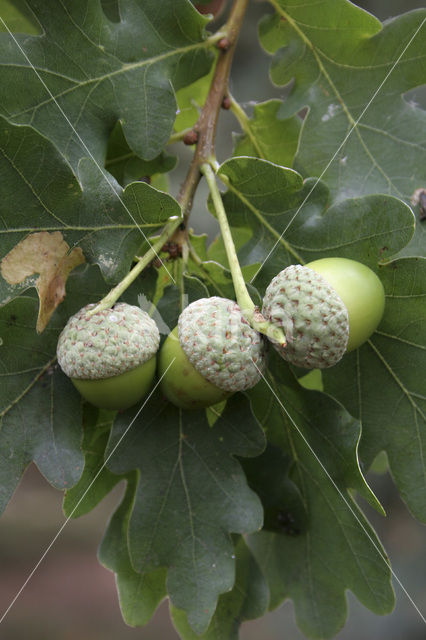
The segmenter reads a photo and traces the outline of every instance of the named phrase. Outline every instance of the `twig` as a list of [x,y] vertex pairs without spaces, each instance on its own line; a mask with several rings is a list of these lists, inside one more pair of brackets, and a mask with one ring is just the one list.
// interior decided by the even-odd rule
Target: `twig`
[[214,162],[215,158],[214,147],[217,122],[223,99],[227,92],[229,77],[233,55],[249,0],[235,0],[228,21],[220,33],[220,37],[215,40],[220,52],[218,57],[214,74],[206,101],[194,129],[197,134],[197,140],[195,152],[189,169],[180,191],[178,199],[182,207],[183,216],[186,223],[190,214],[194,195],[201,178],[201,166],[207,162]]

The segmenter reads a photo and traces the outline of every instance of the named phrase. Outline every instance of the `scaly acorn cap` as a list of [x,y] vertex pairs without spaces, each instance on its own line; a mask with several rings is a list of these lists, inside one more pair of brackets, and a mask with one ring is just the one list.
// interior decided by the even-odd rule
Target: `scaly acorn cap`
[[185,308],[178,319],[178,337],[183,350],[190,362],[199,373],[210,382],[221,389],[231,392],[242,391],[256,385],[266,365],[266,343],[262,336],[252,328],[244,317],[238,304],[234,301],[219,297],[211,297],[197,300]]
[[69,319],[58,340],[57,355],[59,365],[68,377],[78,379],[103,379],[119,375],[137,367],[151,359],[158,350],[160,338],[158,327],[146,312],[135,306],[124,303],[119,303],[112,307],[90,316],[86,313],[96,305],[90,304],[81,309]]
[[297,366],[307,368],[326,368],[334,365],[341,359],[346,350],[349,334],[349,321],[347,309],[337,293],[322,276],[311,269],[300,265],[291,265],[275,276],[267,288],[263,303],[263,315],[271,322],[283,328],[287,342],[286,347],[274,346],[283,358]]

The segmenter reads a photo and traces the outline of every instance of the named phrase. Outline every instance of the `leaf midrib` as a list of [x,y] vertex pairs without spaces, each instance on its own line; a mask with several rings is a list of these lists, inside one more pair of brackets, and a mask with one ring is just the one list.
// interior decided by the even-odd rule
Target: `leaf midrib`
[[157,223],[131,224],[116,224],[96,226],[79,226],[69,225],[65,223],[61,226],[48,226],[32,227],[12,228],[0,230],[0,236],[4,234],[23,233],[29,233],[37,231],[47,231],[51,232],[60,230],[61,231],[86,231],[95,232],[107,230],[131,230],[143,228],[148,228],[157,229],[163,225],[162,221]]
[[[304,264],[304,260],[302,258],[288,242],[284,239],[283,234],[279,234],[277,230],[269,224],[265,217],[251,202],[248,198],[243,195],[241,191],[234,187],[227,176],[223,179],[224,183],[233,194],[253,213],[260,223],[276,240],[276,245],[281,244],[287,252],[297,260],[299,264]],[[218,172],[218,176],[222,179],[225,177]]]
[[151,58],[133,63],[129,63],[123,64],[120,68],[100,76],[93,77],[85,81],[80,81],[35,65],[21,64],[10,64],[1,63],[0,68],[4,67],[23,68],[33,71],[41,75],[46,74],[53,75],[67,81],[75,83],[74,85],[59,93],[50,97],[44,101],[16,113],[9,114],[8,117],[12,119],[20,117],[52,102],[56,102],[71,92],[81,89],[92,84],[99,84],[116,76],[144,68],[148,69],[155,64],[160,63],[169,58],[183,55],[191,51],[211,47],[211,41],[207,40],[169,51],[158,55]]

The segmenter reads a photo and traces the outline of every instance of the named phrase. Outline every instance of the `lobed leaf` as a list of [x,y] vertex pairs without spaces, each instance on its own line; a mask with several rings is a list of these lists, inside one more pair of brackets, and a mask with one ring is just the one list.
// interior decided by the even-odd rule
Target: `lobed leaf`
[[105,163],[105,167],[124,188],[132,182],[139,180],[143,180],[150,183],[150,179],[153,175],[165,173],[170,171],[176,166],[176,158],[163,151],[157,157],[147,161],[140,158],[131,150],[125,138],[121,124],[117,123],[113,130],[109,139]]
[[269,529],[250,536],[249,545],[267,579],[271,592],[271,608],[278,606],[283,599],[290,597],[294,600],[297,621],[303,633],[310,637],[332,638],[343,625],[347,614],[345,591],[349,588],[362,603],[376,613],[383,614],[392,610],[394,598],[390,580],[389,562],[374,532],[347,489],[354,488],[370,501],[376,502],[359,468],[357,450],[360,434],[360,424],[337,402],[323,393],[303,390],[289,374],[288,366],[276,354],[271,360],[271,375],[250,392],[255,414],[267,432],[269,442],[289,459],[286,472],[276,455],[268,458],[268,467],[259,459],[258,474],[252,469],[249,476],[251,485],[261,483],[264,492],[269,481],[273,492],[275,482],[281,483],[281,490],[276,495],[277,503],[267,505],[266,513],[277,516],[273,527],[269,522]]
[[[275,15],[267,17],[260,25],[260,39],[266,50],[274,55],[271,70],[272,81],[279,85],[293,84],[290,94],[281,110],[281,117],[289,117],[304,107],[308,107],[296,159],[296,166],[306,175],[324,177],[337,200],[379,193],[394,195],[408,202],[416,190],[426,185],[426,143],[420,132],[425,131],[426,117],[424,109],[404,95],[426,82],[426,55],[424,47],[426,28],[426,9],[421,9],[404,14],[381,24],[376,18],[346,0],[323,0],[308,4],[302,0],[270,0],[276,11]],[[416,246],[424,256],[424,247]]]
[[235,136],[235,143],[234,156],[252,156],[267,160],[286,167],[292,167],[298,145],[301,127],[301,119],[295,116],[281,118],[280,113],[283,103],[279,100],[270,100],[254,106],[252,119],[241,118],[240,124],[243,128],[243,133]]
[[81,398],[68,378],[60,371],[56,362],[56,345],[59,334],[69,316],[87,303],[94,284],[99,286],[99,282],[87,282],[84,272],[70,276],[70,287],[73,292],[55,313],[49,326],[43,334],[37,335],[35,331],[38,302],[36,295],[21,295],[8,304],[0,308],[0,360],[2,383],[0,387],[0,457],[0,510],[4,509],[28,464],[33,460],[50,483],[57,488],[66,489],[76,484],[82,474],[84,459],[81,450],[81,425],[82,419]]
[[113,515],[109,523],[100,546],[98,555],[101,563],[107,568],[115,572],[121,611],[125,622],[132,626],[143,626],[150,620],[157,607],[166,595],[166,587],[165,583],[166,573],[165,569],[155,569],[150,572],[137,573],[132,566],[128,550],[128,526],[134,500],[137,481],[136,474],[129,474],[126,492],[118,508]]
[[[263,21],[260,31],[262,42],[269,52],[276,53],[271,70],[272,79],[278,84],[286,84],[294,77],[295,84],[282,112],[290,113],[308,105],[310,111],[304,123],[297,161],[309,175],[320,176],[350,128],[356,124],[353,132],[327,171],[327,182],[340,199],[380,192],[408,199],[417,187],[422,186],[426,178],[424,170],[426,148],[417,135],[425,126],[425,113],[419,106],[405,101],[402,94],[426,82],[423,40],[425,26],[416,33],[426,15],[424,10],[413,11],[388,21],[383,25],[374,17],[346,0],[323,0],[307,6],[303,1],[272,0],[277,13]],[[402,148],[406,149],[403,175],[400,161]],[[396,142],[400,151],[395,154]]]
[[[180,207],[172,197],[157,190],[145,183],[132,183],[122,190],[113,177],[105,171],[101,171],[91,159],[80,160],[78,180],[66,161],[50,142],[29,127],[15,126],[0,118],[0,233],[2,258],[29,234],[35,232],[60,232],[70,247],[79,246],[88,262],[99,264],[107,281],[116,282],[126,274],[143,240],[151,233],[161,228],[170,216],[180,215]],[[35,284],[35,278],[29,277],[19,284],[11,285],[0,277],[0,304],[4,303]]]
[[182,640],[238,640],[240,626],[244,621],[251,620],[263,616],[267,611],[269,596],[269,589],[257,563],[242,537],[240,537],[235,547],[236,563],[236,574],[234,587],[230,592],[220,596],[217,608],[208,628],[201,636],[193,631],[188,623],[185,613],[181,610],[171,607],[172,620]]
[[[108,467],[115,473],[125,473],[137,469],[139,479],[129,524],[129,552],[133,567],[139,573],[148,573],[162,567],[167,568],[167,590],[173,605],[187,612],[189,624],[199,634],[206,630],[215,611],[218,595],[233,588],[235,569],[234,553],[230,533],[245,533],[257,530],[262,526],[262,513],[257,496],[248,488],[241,467],[232,455],[250,456],[258,454],[264,446],[264,434],[251,415],[249,405],[242,395],[231,399],[213,427],[209,427],[204,411],[183,412],[168,404],[158,393],[147,404],[108,463]],[[112,433],[109,450],[128,427],[133,414],[127,412],[117,417]]]
[[0,334],[2,338],[0,349],[0,374],[2,381],[0,387],[0,511],[4,510],[24,471],[33,459],[41,472],[52,485],[59,489],[65,489],[77,483],[83,469],[83,457],[80,449],[81,433],[81,400],[70,381],[57,368],[55,354],[59,328],[57,322],[52,321],[53,326],[40,335],[35,334],[35,321],[38,304],[37,298],[26,295],[18,298],[8,305],[0,309]]
[[314,190],[317,181],[313,179],[303,180],[297,172],[259,159],[243,157],[231,159],[223,163],[219,170],[219,176],[224,176],[228,189],[223,198],[231,226],[236,229],[242,228],[251,230],[251,238],[239,251],[239,256],[243,264],[257,262],[262,265],[254,281],[263,290],[276,274],[291,263],[301,263],[327,256],[340,256],[361,261],[376,271],[379,262],[384,262],[399,251],[409,242],[414,230],[414,217],[409,207],[396,198],[384,195],[372,195],[361,198],[352,198],[330,206],[329,193],[325,184],[320,181]]
[[157,0],[121,0],[119,8],[119,21],[111,21],[103,11],[100,0],[78,0],[65,4],[50,0],[27,0],[28,5],[44,32],[37,36],[0,34],[0,70],[2,77],[0,88],[0,113],[15,123],[29,124],[51,140],[76,169],[81,157],[90,156],[103,166],[108,137],[116,122],[120,120],[128,145],[142,159],[151,160],[159,154],[169,138],[176,115],[176,100],[174,92],[207,73],[212,62],[204,32],[207,21],[185,0],[162,0],[161,11]]
[[111,473],[104,465],[104,455],[115,412],[100,411],[89,404],[85,404],[83,414],[83,441],[81,446],[84,456],[84,469],[79,481],[75,486],[65,492],[63,504],[63,511],[67,517],[77,518],[91,511],[113,488],[122,478]]

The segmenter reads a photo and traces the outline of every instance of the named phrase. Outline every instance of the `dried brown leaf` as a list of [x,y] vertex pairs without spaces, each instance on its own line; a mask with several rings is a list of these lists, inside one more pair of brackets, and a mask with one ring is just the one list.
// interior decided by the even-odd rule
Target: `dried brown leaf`
[[1,261],[1,273],[4,279],[11,285],[20,283],[30,276],[40,274],[34,284],[38,292],[40,303],[36,329],[39,334],[45,329],[54,311],[65,297],[65,287],[68,276],[75,267],[85,262],[84,254],[80,248],[74,248],[70,253],[70,248],[60,232],[48,232],[44,231],[29,235],[18,243]]

